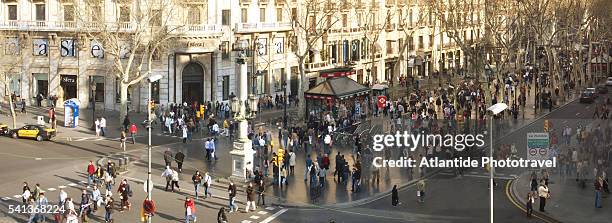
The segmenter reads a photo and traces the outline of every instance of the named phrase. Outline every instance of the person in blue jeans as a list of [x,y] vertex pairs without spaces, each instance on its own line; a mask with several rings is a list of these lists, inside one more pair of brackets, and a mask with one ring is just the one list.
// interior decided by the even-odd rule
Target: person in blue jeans
[[601,177],[598,177],[594,184],[595,188],[595,207],[598,208],[602,208],[601,201],[603,186],[603,181]]
[[230,182],[230,184],[228,188],[229,198],[229,207],[230,211],[229,212],[231,213],[235,211],[238,211],[238,207],[235,203],[236,189],[236,187],[233,182]]

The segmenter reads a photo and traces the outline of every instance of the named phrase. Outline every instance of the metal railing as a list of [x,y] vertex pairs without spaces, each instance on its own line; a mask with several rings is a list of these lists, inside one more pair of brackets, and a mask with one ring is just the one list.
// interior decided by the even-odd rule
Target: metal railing
[[236,32],[252,32],[273,31],[288,31],[292,29],[292,23],[290,22],[262,22],[258,23],[236,23],[235,28]]

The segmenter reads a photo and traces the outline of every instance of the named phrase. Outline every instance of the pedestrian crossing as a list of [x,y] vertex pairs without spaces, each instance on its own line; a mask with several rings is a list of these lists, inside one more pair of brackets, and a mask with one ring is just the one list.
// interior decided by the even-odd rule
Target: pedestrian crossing
[[[278,207],[270,206],[265,208],[264,207],[265,211],[260,211],[256,212],[247,219],[241,221],[241,223],[251,223],[256,222],[260,219],[266,217],[265,219],[260,222],[261,223],[268,223],[270,222],[282,214],[287,211],[287,209],[279,206]],[[270,215],[270,212],[277,210],[278,208],[278,211],[273,214]]]
[[[480,170],[469,170],[463,172],[462,177],[486,178],[490,178],[490,173],[486,171]],[[515,174],[501,173],[495,173],[494,179],[513,180],[519,177]],[[440,175],[455,176],[459,176],[455,169],[449,169],[443,171],[439,173]]]

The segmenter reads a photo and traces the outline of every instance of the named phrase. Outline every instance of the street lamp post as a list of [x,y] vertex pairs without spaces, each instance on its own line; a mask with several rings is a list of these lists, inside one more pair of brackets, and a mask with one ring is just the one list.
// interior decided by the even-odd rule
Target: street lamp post
[[95,97],[96,91],[96,84],[93,76],[90,76],[90,81],[89,85],[90,85],[92,100],[91,98],[92,114],[92,129],[96,130],[95,129],[96,127],[95,123],[96,117],[95,118],[96,111],[95,113],[96,105],[96,101]]
[[[151,103],[152,99],[151,92],[151,86],[152,82],[159,81],[162,77],[162,75],[157,74],[155,75],[151,75],[148,79],[148,90],[147,113],[147,121],[146,125],[148,133],[148,138],[147,149],[148,157],[147,180],[146,184],[147,194],[148,199],[152,201],[152,188],[153,188],[151,176],[151,171],[152,173],[151,166],[151,129],[152,125],[151,120]],[[151,223],[151,219],[152,215],[147,217],[147,223]]]
[[506,110],[509,107],[504,103],[498,103],[486,109],[491,113],[490,118],[490,145],[489,163],[490,171],[489,169],[490,175],[490,180],[489,184],[490,194],[490,221],[493,222],[494,211],[493,210],[494,205],[493,201],[494,175],[494,167],[495,166],[491,165],[493,160],[493,134],[494,116]]
[[283,115],[283,126],[286,130],[288,126],[287,108],[287,102],[289,101],[287,97],[287,83],[283,74],[283,94],[284,99],[283,104],[284,102]]

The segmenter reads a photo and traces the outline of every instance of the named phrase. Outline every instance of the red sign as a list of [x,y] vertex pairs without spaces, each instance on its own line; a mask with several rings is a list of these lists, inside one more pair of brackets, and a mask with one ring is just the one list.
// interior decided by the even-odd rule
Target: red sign
[[386,96],[382,95],[380,96],[378,96],[377,103],[379,108],[381,108],[381,109],[385,107],[386,106],[386,102],[387,100]]

